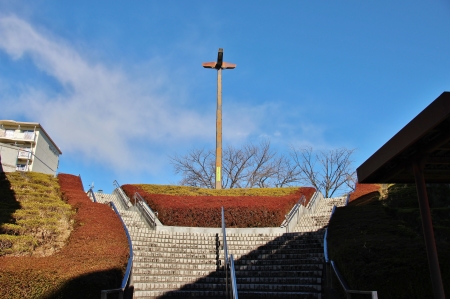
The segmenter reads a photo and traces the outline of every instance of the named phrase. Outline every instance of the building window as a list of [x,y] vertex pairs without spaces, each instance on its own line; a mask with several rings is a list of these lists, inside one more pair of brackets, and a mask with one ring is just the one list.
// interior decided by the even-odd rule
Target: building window
[[59,156],[59,153],[56,148],[51,145],[49,145],[49,150],[53,152],[56,156]]

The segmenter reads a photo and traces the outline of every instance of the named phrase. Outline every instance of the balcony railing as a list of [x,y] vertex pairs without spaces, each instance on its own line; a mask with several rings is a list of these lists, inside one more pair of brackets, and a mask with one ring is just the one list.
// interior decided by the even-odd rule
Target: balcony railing
[[31,149],[22,149],[24,150],[19,150],[18,153],[18,158],[26,159],[30,159],[31,157]]
[[21,171],[27,171],[28,169],[28,165],[17,165],[16,168],[16,170]]
[[21,140],[26,141],[30,141],[34,142],[35,136],[35,132],[33,131],[18,132],[14,130],[8,130],[0,129],[0,137],[6,138],[8,139],[12,139],[16,141],[20,141]]

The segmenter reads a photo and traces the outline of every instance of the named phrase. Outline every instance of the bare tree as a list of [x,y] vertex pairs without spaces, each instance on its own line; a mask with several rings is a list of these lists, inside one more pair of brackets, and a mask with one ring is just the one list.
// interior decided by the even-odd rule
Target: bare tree
[[315,151],[310,147],[305,147],[298,149],[293,149],[291,155],[296,165],[298,166],[301,173],[301,180],[306,183],[310,184],[323,193],[325,197],[332,197],[336,191],[342,191],[347,187],[351,187],[355,176],[355,172],[352,167],[351,155],[352,155],[355,149],[340,148],[327,151]]
[[349,190],[350,189],[351,191],[355,191],[356,185],[358,181],[357,177],[356,170],[355,170],[347,176],[346,184]]
[[252,158],[255,153],[250,146],[246,146],[242,149],[236,149],[229,145],[225,150],[223,156],[223,181],[222,183],[224,188],[238,188],[242,187],[243,182],[247,181],[247,170],[250,166],[252,162]]
[[299,167],[294,163],[288,159],[284,156],[279,156],[275,162],[275,174],[273,180],[273,185],[280,188],[283,187],[288,186],[294,183],[299,182],[301,172]]
[[270,179],[275,173],[274,161],[275,153],[270,147],[270,142],[264,141],[259,144],[259,147],[252,144],[248,146],[249,152],[252,152],[251,162],[247,170],[246,181],[246,188],[257,187],[263,188],[271,186]]
[[170,158],[174,167],[175,173],[182,175],[181,185],[198,187],[205,188],[214,188],[215,184],[214,180],[215,168],[215,156],[212,150],[207,151],[203,149],[194,149],[186,155],[180,157],[176,155]]
[[[226,147],[222,155],[223,163],[222,167],[223,175],[222,182],[223,188],[284,187],[299,181],[299,171],[297,166],[290,160],[284,156],[278,155],[271,147],[269,141],[264,141],[257,145],[248,144],[240,148],[235,148],[231,146]],[[180,183],[183,185],[195,186],[209,188],[214,188],[215,162],[215,157],[213,151],[199,150],[193,150],[183,157],[175,156],[170,158],[176,173],[181,174],[183,178]]]

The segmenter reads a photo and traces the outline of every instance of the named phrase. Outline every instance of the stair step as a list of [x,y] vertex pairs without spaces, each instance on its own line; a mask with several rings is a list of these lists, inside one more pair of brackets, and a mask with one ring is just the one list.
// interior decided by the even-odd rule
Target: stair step
[[226,296],[225,291],[216,291],[182,290],[170,291],[156,290],[136,290],[135,288],[134,294],[134,298],[149,299],[175,298],[185,299],[186,298],[195,298],[210,299],[225,298]]
[[[134,207],[127,209],[115,194],[95,194],[99,202],[114,202],[131,235],[134,255],[133,268],[134,298],[154,299],[159,298],[225,298],[225,280],[223,242],[222,234],[179,233],[157,232],[149,227]],[[346,198],[335,199],[322,199],[316,206],[315,213],[303,215],[297,225],[294,232],[279,234],[227,234],[228,253],[234,256],[239,295],[240,299],[291,298],[321,298],[321,290],[323,263],[323,245],[324,227],[328,226],[329,219],[333,205],[343,206]]]
[[286,265],[294,266],[299,265],[305,265],[318,263],[323,262],[323,258],[315,257],[317,258],[301,259],[291,259],[269,260],[263,260],[244,259],[234,260],[235,266],[255,265],[253,266],[273,266],[274,268],[278,267],[282,267]]
[[209,270],[213,271],[217,269],[216,265],[212,263],[210,264],[172,264],[166,263],[140,262],[136,262],[135,266],[141,268],[145,268],[150,269],[154,268],[159,269],[173,269],[194,270]]
[[142,276],[160,276],[177,277],[194,276],[199,278],[208,276],[212,276],[216,277],[221,276],[225,277],[225,273],[222,271],[217,271],[217,269],[208,270],[200,269],[191,270],[187,269],[180,269],[176,268],[170,269],[157,268],[139,267],[134,267],[133,272],[133,277]]
[[200,290],[204,291],[208,290],[213,291],[225,291],[226,287],[224,283],[188,283],[190,284],[173,282],[167,283],[161,282],[135,282],[134,285],[135,290],[144,290],[165,291],[169,291],[173,290],[173,291],[181,289],[186,290]]
[[259,264],[253,265],[235,265],[235,270],[238,271],[244,270],[251,271],[287,271],[308,270],[319,270],[323,269],[323,264],[321,263],[307,263],[309,264],[289,265],[257,265]]
[[276,299],[280,298],[285,299],[321,299],[321,293],[319,292],[271,292],[243,291],[239,291],[238,294],[240,299]]

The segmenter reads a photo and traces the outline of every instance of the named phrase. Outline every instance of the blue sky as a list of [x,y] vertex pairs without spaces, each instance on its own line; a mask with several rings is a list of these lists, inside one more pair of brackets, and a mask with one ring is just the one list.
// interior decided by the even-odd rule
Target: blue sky
[[279,152],[288,153],[290,147],[309,145],[316,149],[355,148],[354,167],[359,166],[390,138],[444,91],[450,91],[450,3],[444,0],[424,1],[121,1],[22,1],[0,0],[0,119],[40,122],[62,151],[59,172],[81,175],[86,188],[92,182],[100,189],[110,192],[114,178],[121,183],[175,184],[181,179],[173,173],[169,155],[183,154],[194,148],[215,148],[216,71],[202,68],[201,63],[215,60],[218,48],[224,48],[224,60],[237,64],[236,69],[223,72],[223,106],[224,144],[240,145],[267,139]]

